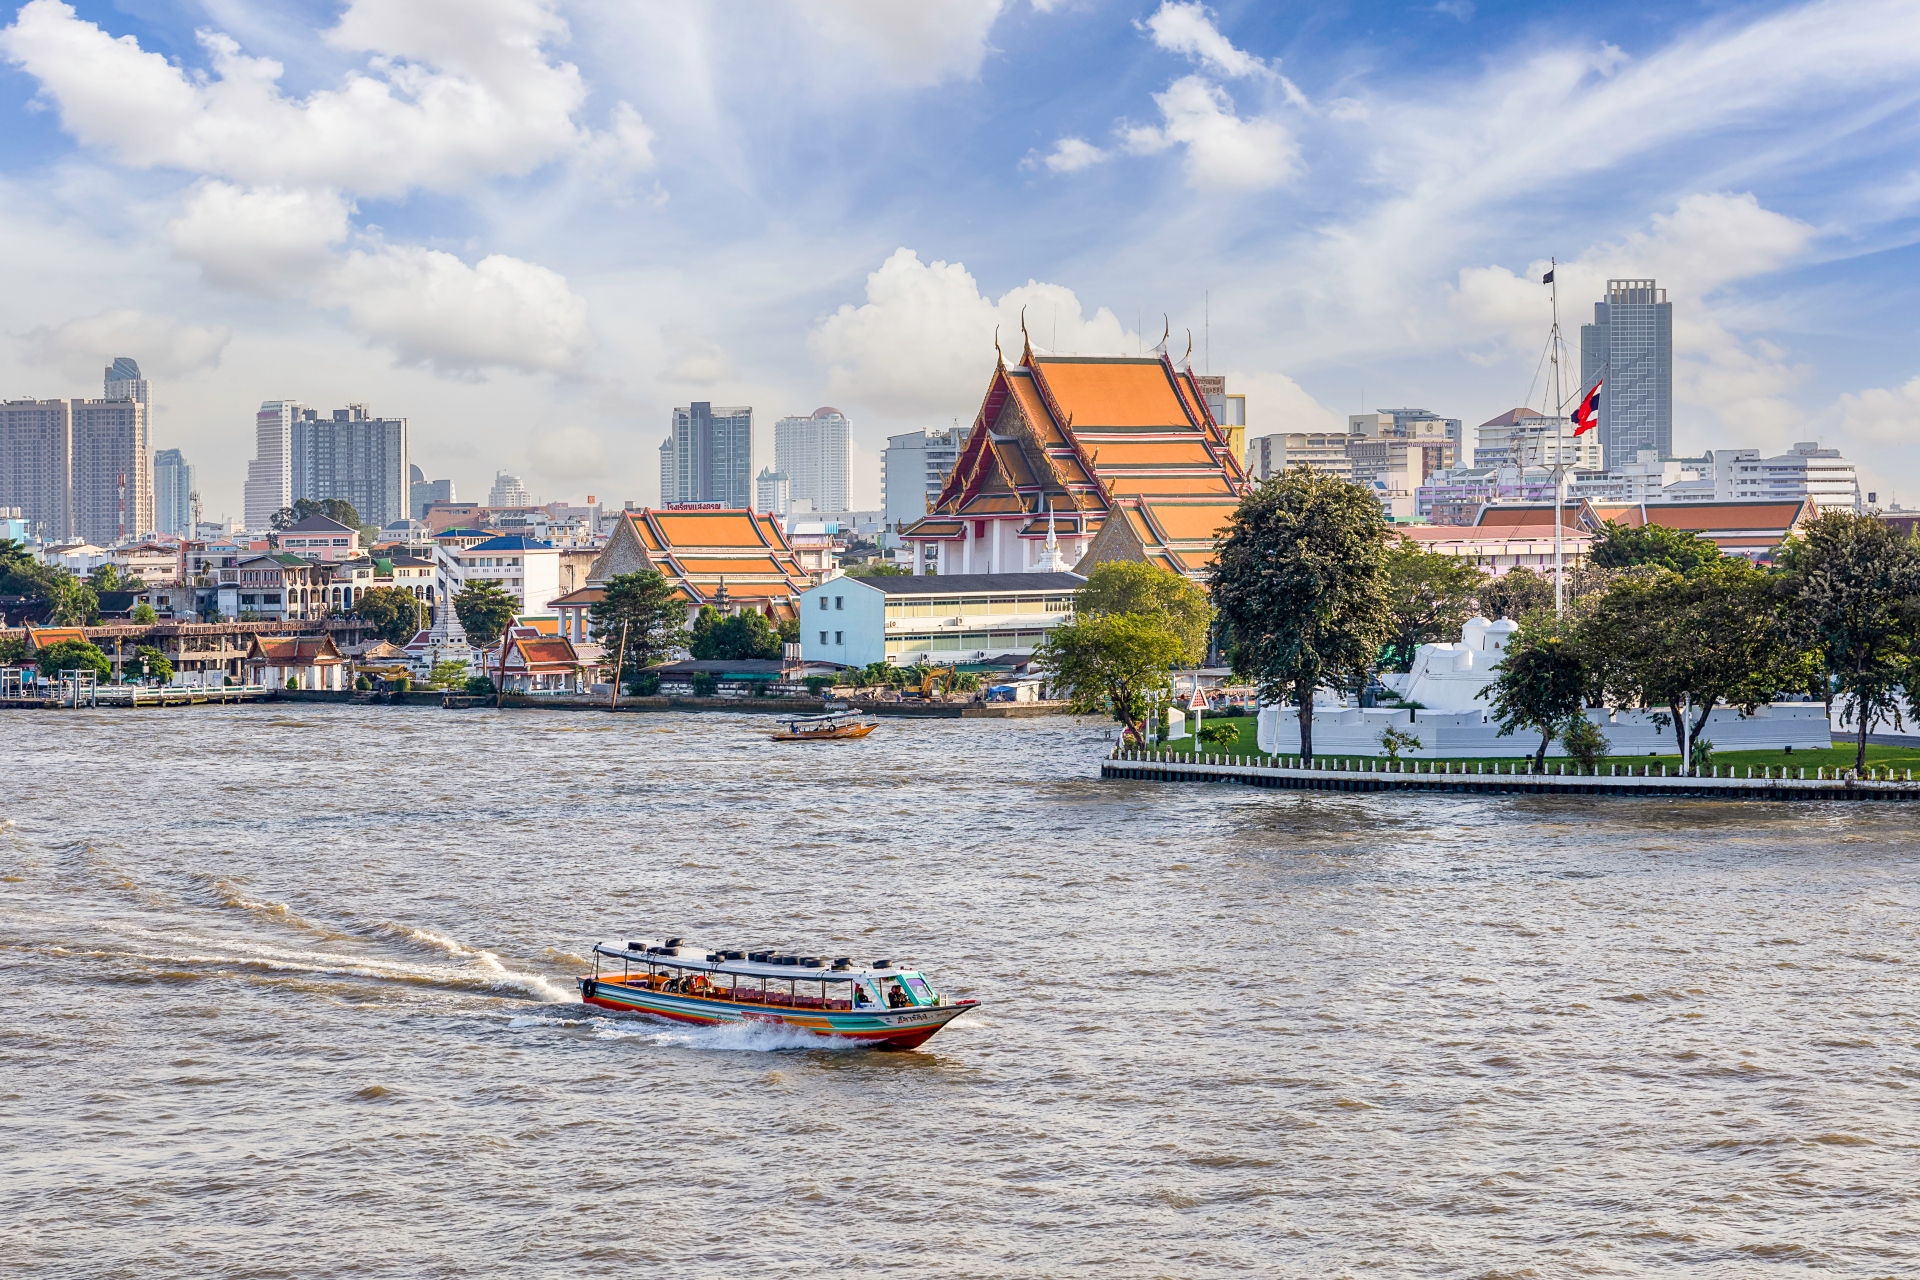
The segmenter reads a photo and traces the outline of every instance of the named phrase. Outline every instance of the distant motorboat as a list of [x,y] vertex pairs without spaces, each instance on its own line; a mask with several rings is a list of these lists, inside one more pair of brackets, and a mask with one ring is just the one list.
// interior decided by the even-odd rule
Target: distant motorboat
[[824,715],[784,720],[785,728],[770,735],[773,741],[825,741],[864,738],[879,726],[877,721],[865,721],[850,713],[831,713]]

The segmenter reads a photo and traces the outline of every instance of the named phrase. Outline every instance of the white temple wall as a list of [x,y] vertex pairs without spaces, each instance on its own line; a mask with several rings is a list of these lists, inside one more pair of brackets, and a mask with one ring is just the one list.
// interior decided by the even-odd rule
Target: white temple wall
[[[1520,730],[1503,738],[1485,711],[1412,711],[1394,708],[1315,708],[1313,727],[1315,755],[1380,756],[1380,734],[1389,727],[1419,737],[1420,747],[1402,749],[1402,757],[1422,759],[1512,757],[1532,754],[1539,742],[1537,731]],[[1719,707],[1712,712],[1702,735],[1719,751],[1827,748],[1831,743],[1824,705],[1818,703],[1776,703],[1759,707],[1751,718],[1742,715],[1737,708]],[[1608,740],[1608,756],[1674,755],[1677,743],[1672,728],[1655,725],[1653,712],[1635,710],[1615,712],[1593,707],[1586,714]],[[1272,754],[1298,754],[1300,747],[1297,707],[1262,703],[1256,722],[1260,750]],[[1548,756],[1564,757],[1566,753],[1557,740],[1549,745]]]

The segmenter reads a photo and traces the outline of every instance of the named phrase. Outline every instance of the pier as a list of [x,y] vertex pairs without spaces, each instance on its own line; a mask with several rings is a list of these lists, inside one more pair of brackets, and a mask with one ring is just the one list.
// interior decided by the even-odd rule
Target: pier
[[1528,772],[1513,764],[1514,772],[1475,771],[1417,772],[1417,762],[1403,762],[1403,769],[1384,769],[1372,761],[1319,760],[1309,768],[1286,762],[1291,759],[1226,755],[1196,757],[1149,751],[1121,751],[1101,763],[1101,778],[1162,782],[1223,783],[1293,790],[1357,792],[1437,792],[1503,794],[1653,796],[1786,801],[1827,800],[1920,800],[1920,781],[1881,769],[1862,779],[1842,770],[1839,776],[1805,777],[1805,770],[1779,769],[1770,776],[1696,776],[1621,773],[1622,765],[1601,766],[1603,772],[1585,775],[1555,761],[1546,772]]

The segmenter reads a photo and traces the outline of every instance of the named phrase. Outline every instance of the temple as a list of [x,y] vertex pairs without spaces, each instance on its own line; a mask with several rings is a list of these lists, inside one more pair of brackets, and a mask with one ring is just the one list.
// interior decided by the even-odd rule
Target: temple
[[620,574],[658,568],[687,604],[690,619],[704,605],[714,605],[730,615],[748,607],[760,611],[776,624],[796,616],[796,597],[812,583],[775,517],[742,509],[642,510],[623,512],[601,554],[591,563],[585,587],[548,602],[561,616],[561,634],[576,644],[589,640],[587,611],[604,598],[604,584]]
[[1082,572],[1108,560],[1147,561],[1203,582],[1214,558],[1216,538],[1231,517],[1248,482],[1225,429],[1215,422],[1197,376],[1160,353],[1145,357],[1038,356],[1027,341],[1017,366],[998,358],[987,393],[952,472],[924,518],[900,531],[912,548],[915,574],[925,573],[929,547],[937,547],[940,574]]

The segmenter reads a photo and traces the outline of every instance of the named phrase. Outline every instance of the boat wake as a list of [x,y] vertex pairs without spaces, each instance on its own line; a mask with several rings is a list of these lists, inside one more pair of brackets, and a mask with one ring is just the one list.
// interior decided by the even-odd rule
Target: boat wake
[[658,1020],[647,1015],[609,1016],[597,1013],[585,1016],[523,1015],[513,1017],[507,1024],[511,1031],[554,1027],[590,1034],[593,1039],[611,1041],[638,1041],[653,1047],[728,1052],[859,1052],[871,1047],[856,1040],[825,1037],[796,1029],[759,1024],[725,1024],[713,1026],[690,1026]]

